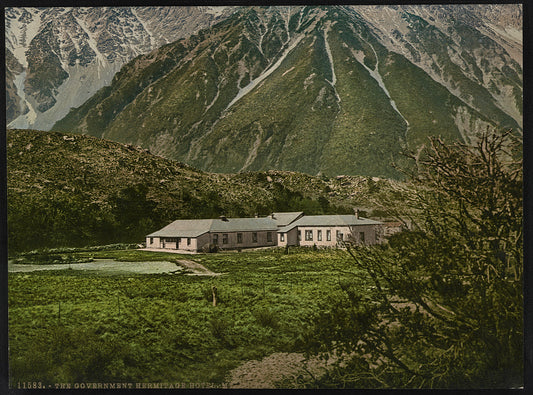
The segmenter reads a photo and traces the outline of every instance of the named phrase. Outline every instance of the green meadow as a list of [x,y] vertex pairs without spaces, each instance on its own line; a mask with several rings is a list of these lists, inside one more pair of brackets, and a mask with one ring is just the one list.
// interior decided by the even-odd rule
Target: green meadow
[[[72,252],[67,255],[75,260],[106,258],[132,262],[192,260],[221,275],[215,276],[195,276],[184,273],[168,274],[114,274],[98,271],[59,270],[24,273],[9,273],[9,337],[10,383],[14,389],[35,381],[46,388],[53,388],[56,383],[102,382],[167,383],[208,383],[215,386],[223,386],[231,370],[248,360],[257,360],[276,352],[303,352],[303,332],[314,318],[341,289],[341,285],[348,283],[364,288],[346,251],[295,249],[286,253],[285,249],[211,254],[187,255],[131,250]],[[213,305],[213,288],[216,295],[216,306]]]

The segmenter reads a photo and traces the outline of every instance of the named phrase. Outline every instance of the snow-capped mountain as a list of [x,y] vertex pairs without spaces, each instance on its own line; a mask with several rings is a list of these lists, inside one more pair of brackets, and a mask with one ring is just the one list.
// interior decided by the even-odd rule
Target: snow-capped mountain
[[521,133],[522,122],[521,9],[520,5],[494,6],[460,6],[306,6],[244,7],[216,25],[132,60],[117,73],[112,83],[54,125],[55,130],[76,132],[141,146],[159,155],[178,160],[208,171],[229,172],[275,169],[330,175],[346,174],[394,177],[399,175],[389,165],[400,160],[402,147],[415,149],[431,135],[438,135],[448,140],[472,141],[477,132],[489,127],[512,128]]
[[42,129],[47,130],[59,119],[66,115],[71,108],[81,105],[100,88],[111,83],[113,76],[127,61],[180,38],[188,36],[225,18],[235,10],[230,7],[207,7],[86,7],[64,8],[9,8],[5,9],[6,45],[6,114],[9,127]]

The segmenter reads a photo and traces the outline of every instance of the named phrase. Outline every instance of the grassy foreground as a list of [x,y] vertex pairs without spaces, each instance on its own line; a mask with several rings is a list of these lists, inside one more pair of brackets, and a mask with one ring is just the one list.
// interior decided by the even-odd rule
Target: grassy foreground
[[[174,254],[129,250],[81,252],[73,253],[74,257],[111,258],[128,261],[191,259],[222,275],[214,277],[160,274],[156,275],[111,275],[70,270],[9,274],[9,349],[11,386],[17,388],[29,382],[52,388],[58,383],[100,382],[167,383],[200,383],[204,386],[223,385],[229,371],[247,360],[261,358],[275,352],[299,351],[299,338],[310,317],[326,299],[340,292],[340,283],[356,281],[354,270],[346,252],[333,250],[315,251],[298,249],[286,254],[281,250],[276,250],[184,256]],[[212,305],[212,286],[217,289],[217,306]]]

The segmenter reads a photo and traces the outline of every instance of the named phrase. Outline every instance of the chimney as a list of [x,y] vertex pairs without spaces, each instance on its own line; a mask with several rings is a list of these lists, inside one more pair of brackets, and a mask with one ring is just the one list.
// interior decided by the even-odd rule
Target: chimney
[[359,219],[359,209],[357,208],[354,209],[355,214],[355,218],[358,219]]
[[228,222],[228,220],[226,216],[222,215],[219,217],[222,221],[227,222]]
[[258,218],[258,213],[255,213],[254,218]]
[[270,216],[272,219],[275,219],[275,216],[273,212]]

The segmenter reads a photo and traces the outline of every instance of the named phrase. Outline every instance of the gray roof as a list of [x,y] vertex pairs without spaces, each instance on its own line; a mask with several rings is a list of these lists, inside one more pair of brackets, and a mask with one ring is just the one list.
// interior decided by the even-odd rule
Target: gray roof
[[228,218],[226,222],[221,219],[201,219],[177,220],[157,231],[146,237],[197,237],[208,232],[234,232],[257,231],[277,231],[277,224],[269,217],[264,218]]
[[222,232],[226,231],[230,232],[235,231],[268,231],[270,230],[277,231],[277,226],[275,221],[268,217],[263,218],[228,218],[227,222],[219,219],[213,220],[212,225],[210,231],[215,232]]
[[213,219],[194,219],[192,220],[177,220],[173,222],[159,230],[153,233],[148,235],[148,237],[196,237],[209,231],[210,230]]
[[381,222],[359,217],[358,219],[355,215],[317,215],[315,216],[304,216],[296,221],[285,227],[279,229],[279,232],[284,233],[298,226],[328,226],[332,227],[339,226],[347,226],[370,225],[376,225],[381,224]]
[[300,217],[303,216],[304,212],[276,212],[272,214],[275,217],[273,218],[276,223],[278,227],[287,226]]

